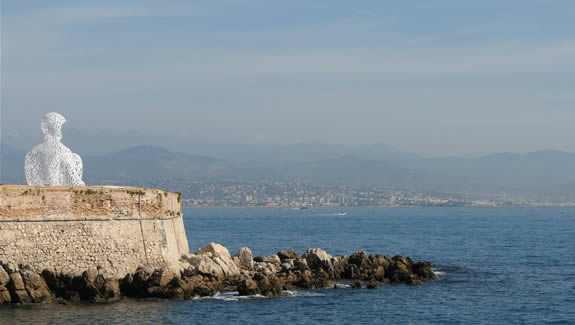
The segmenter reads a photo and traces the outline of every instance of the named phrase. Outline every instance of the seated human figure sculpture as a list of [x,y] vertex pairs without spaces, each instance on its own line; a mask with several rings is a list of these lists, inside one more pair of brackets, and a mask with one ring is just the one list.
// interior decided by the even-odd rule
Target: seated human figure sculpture
[[73,152],[61,142],[62,136],[62,127],[66,120],[61,114],[52,112],[45,115],[41,122],[41,128],[45,137],[44,142],[34,147],[31,151],[27,153],[25,161],[25,172],[28,185],[38,185],[61,186],[67,185],[80,186],[84,186],[85,184],[82,179],[82,171],[83,167],[81,157]]

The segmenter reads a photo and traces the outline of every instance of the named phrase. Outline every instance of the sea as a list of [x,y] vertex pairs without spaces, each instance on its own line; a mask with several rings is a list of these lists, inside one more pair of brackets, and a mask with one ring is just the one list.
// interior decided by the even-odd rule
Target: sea
[[213,242],[222,243],[234,255],[240,247],[250,247],[254,255],[270,255],[282,250],[293,249],[301,253],[310,248],[320,247],[333,255],[342,255],[365,249],[368,253],[408,256],[415,260],[430,260],[439,279],[416,286],[386,284],[377,289],[351,289],[346,282],[338,283],[337,288],[289,291],[285,297],[243,297],[235,293],[221,293],[213,297],[182,301],[125,299],[119,302],[98,304],[5,306],[0,308],[0,324],[329,324],[575,324],[575,208],[471,208],[454,207],[448,208],[316,208],[305,210],[271,208],[185,209],[184,218],[191,251]]

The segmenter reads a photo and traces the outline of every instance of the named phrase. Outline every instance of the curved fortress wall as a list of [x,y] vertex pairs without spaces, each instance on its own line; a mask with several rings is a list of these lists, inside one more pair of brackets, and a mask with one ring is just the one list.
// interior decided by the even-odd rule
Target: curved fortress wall
[[63,186],[36,186],[0,185],[0,261],[21,264],[28,264],[38,272],[47,269],[73,274],[79,274],[85,270],[101,267],[105,268],[111,275],[119,278],[141,266],[163,267],[176,266],[181,256],[189,251],[181,210],[181,194],[166,191],[129,187]]

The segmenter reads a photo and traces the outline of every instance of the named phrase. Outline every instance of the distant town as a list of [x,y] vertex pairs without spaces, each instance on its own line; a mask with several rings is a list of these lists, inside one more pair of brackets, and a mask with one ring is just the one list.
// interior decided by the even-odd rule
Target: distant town
[[187,208],[200,207],[285,207],[300,208],[323,207],[459,207],[463,206],[476,207],[498,207],[521,206],[531,207],[542,206],[575,206],[575,201],[552,202],[501,194],[488,196],[477,194],[461,194],[421,193],[384,187],[373,187],[346,185],[309,184],[301,182],[240,183],[236,182],[211,182],[193,181],[183,182],[179,180],[163,180],[150,183],[144,183],[138,182],[130,185],[139,186],[148,186],[168,189],[182,193],[183,206]]

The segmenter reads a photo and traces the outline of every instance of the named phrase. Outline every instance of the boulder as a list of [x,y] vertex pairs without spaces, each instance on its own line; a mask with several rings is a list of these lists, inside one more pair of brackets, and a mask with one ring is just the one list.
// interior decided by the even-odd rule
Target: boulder
[[184,259],[188,261],[190,265],[196,267],[200,270],[205,270],[204,273],[212,273],[217,275],[221,278],[228,276],[240,275],[240,269],[232,259],[228,250],[222,245],[215,243],[211,243],[201,248],[194,254],[188,254],[183,256]]
[[257,262],[270,263],[280,265],[282,261],[281,260],[277,255],[272,255],[274,256],[258,256],[254,258],[254,261]]
[[366,252],[364,251],[358,251],[350,256],[349,259],[349,264],[353,264],[357,266],[361,271],[365,271],[369,269],[370,268],[372,264]]
[[47,303],[51,302],[51,293],[44,279],[40,275],[35,272],[28,270],[21,270],[20,273],[25,287],[33,303]]
[[277,253],[277,255],[280,259],[282,263],[286,260],[291,259],[296,259],[300,258],[300,256],[296,251],[292,250],[289,250],[285,251],[285,250]]
[[302,257],[306,259],[309,268],[315,271],[322,269],[328,272],[328,273],[332,273],[334,269],[333,265],[332,256],[326,253],[323,249],[317,248],[311,248],[306,251]]
[[238,259],[234,259],[237,265],[241,268],[249,270],[252,270],[254,265],[253,262],[253,257],[252,253],[250,249],[246,247],[243,247],[238,250],[238,252],[234,257]]
[[372,270],[371,276],[376,280],[379,281],[384,281],[385,277],[385,268],[382,266],[375,266]]
[[211,296],[215,295],[218,291],[222,290],[223,286],[222,282],[216,277],[208,275],[197,275],[190,277],[183,277],[180,282],[180,286],[183,290],[185,299],[188,299],[199,296]]
[[377,254],[375,255],[370,255],[369,258],[373,266],[382,266],[385,268],[386,268],[391,264],[392,260],[388,255],[381,254]]
[[351,285],[352,288],[362,288],[362,282],[359,280],[355,280],[357,281],[354,281]]
[[386,271],[387,276],[392,283],[402,283],[400,282],[407,283],[412,282],[412,274],[409,265],[405,264],[403,260],[400,259],[396,260],[394,258],[394,262],[390,265]]
[[259,293],[265,296],[279,296],[283,295],[282,287],[283,289],[283,283],[274,275],[268,275],[261,273],[256,273],[252,279],[257,283]]
[[0,263],[0,304],[6,304],[11,302],[11,297],[7,287],[10,280],[10,276],[9,275],[2,266]]
[[194,253],[197,255],[210,255],[213,257],[218,257],[226,259],[231,259],[231,256],[227,248],[220,244],[218,244],[213,242],[199,249]]
[[326,288],[332,286],[332,281],[331,283],[330,277],[328,273],[322,269],[317,270],[319,271],[313,272],[309,271],[303,272],[298,280],[293,284],[299,287],[305,289],[313,289]]
[[349,279],[360,279],[361,277],[360,271],[358,267],[354,264],[349,264],[345,267],[344,274],[344,278]]
[[432,264],[430,262],[426,261],[420,261],[422,262],[417,262],[413,264],[412,269],[413,273],[418,276],[419,280],[428,280],[435,279],[435,275],[432,268]]
[[243,280],[237,288],[238,293],[243,296],[249,296],[259,294],[258,285],[252,278],[248,278]]
[[281,270],[279,270],[283,273],[288,273],[294,271],[295,267],[295,260],[293,259],[286,259],[281,265]]
[[8,288],[11,294],[12,302],[21,303],[33,303],[32,299],[29,295],[25,288],[24,282],[20,273],[19,272],[10,273],[10,280]]
[[273,275],[277,273],[280,269],[280,265],[275,263],[261,262],[256,262],[254,265],[254,271],[262,273],[268,275]]
[[294,268],[299,271],[304,272],[307,270],[309,270],[309,267],[306,259],[304,258],[299,258],[294,261]]
[[366,284],[367,289],[375,289],[379,287],[379,282],[377,280],[373,279],[371,280],[369,280]]

